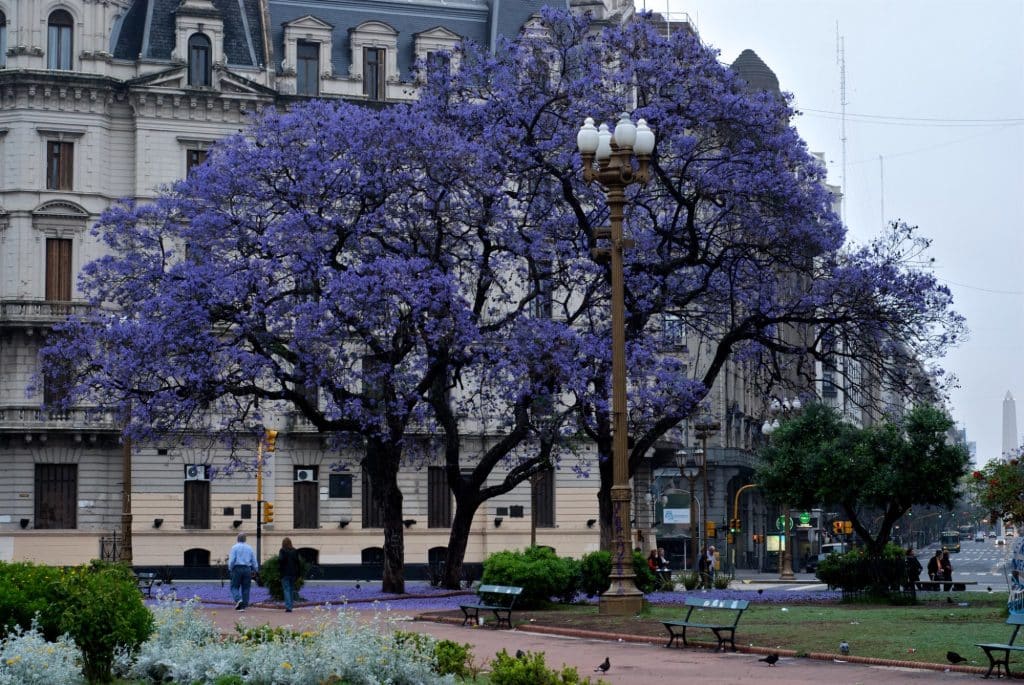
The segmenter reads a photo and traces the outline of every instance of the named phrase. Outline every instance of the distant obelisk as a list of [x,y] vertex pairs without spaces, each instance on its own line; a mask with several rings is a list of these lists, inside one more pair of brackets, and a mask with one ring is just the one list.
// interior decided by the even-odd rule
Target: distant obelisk
[[1017,428],[1015,402],[1012,394],[1008,391],[1004,399],[1003,404],[1002,435],[1002,456],[1004,460],[1009,459],[1011,454],[1015,453],[1019,446]]

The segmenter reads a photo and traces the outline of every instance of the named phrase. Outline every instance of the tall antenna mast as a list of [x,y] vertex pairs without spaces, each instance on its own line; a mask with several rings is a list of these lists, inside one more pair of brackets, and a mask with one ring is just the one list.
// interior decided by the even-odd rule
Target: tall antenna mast
[[846,145],[847,141],[846,130],[846,107],[847,103],[846,86],[845,38],[839,33],[839,24],[836,20],[837,63],[840,73],[840,97],[841,119],[841,161],[842,169],[841,184],[842,188],[841,203],[841,217],[845,226],[846,222],[846,200],[849,190],[846,183],[847,175],[847,158]]

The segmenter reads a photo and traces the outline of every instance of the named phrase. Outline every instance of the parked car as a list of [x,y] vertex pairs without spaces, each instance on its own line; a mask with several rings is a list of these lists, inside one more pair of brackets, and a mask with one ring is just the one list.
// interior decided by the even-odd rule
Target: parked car
[[816,573],[819,563],[832,553],[841,554],[849,550],[846,543],[828,543],[821,546],[821,553],[809,557],[805,562],[805,571],[808,573]]
[[1006,539],[1003,537],[997,537],[995,543],[997,546],[1001,546],[1006,544]]

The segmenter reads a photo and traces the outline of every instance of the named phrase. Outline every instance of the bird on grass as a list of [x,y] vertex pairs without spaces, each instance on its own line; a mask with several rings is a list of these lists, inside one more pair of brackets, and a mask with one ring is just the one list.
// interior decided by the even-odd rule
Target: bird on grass
[[772,653],[758,660],[762,662],[766,662],[770,666],[774,666],[778,662],[779,658],[778,654]]
[[758,594],[761,595],[763,594],[764,590],[763,588],[759,588],[757,591]]
[[948,651],[946,655],[948,661],[952,664],[958,664],[969,660],[953,651]]
[[988,593],[992,593],[993,592],[993,588],[991,586],[987,586],[987,588],[986,588]]
[[610,659],[606,656],[605,660],[595,669],[595,672],[600,672],[605,673],[609,670],[610,666]]
[[839,643],[839,650],[841,654],[846,655],[850,654],[850,647],[849,643],[844,640]]

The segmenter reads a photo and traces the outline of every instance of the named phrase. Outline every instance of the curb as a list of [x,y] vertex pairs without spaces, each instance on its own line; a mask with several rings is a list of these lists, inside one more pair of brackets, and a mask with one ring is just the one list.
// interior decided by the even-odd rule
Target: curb
[[[821,661],[831,661],[838,664],[847,663],[937,671],[984,675],[988,669],[982,666],[969,666],[877,658],[814,652],[802,653],[792,650],[774,649],[763,647],[737,645],[737,653],[760,654],[775,654],[792,658],[806,658]],[[519,624],[513,630],[524,632],[618,642],[645,644],[657,644],[656,640],[648,636],[644,636],[530,624]],[[450,617],[422,614],[415,617],[415,621],[462,625],[462,621],[456,617]],[[691,640],[690,645],[700,648],[717,650],[717,643],[695,641]],[[1012,675],[1012,679],[1024,678],[1024,674]]]

